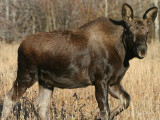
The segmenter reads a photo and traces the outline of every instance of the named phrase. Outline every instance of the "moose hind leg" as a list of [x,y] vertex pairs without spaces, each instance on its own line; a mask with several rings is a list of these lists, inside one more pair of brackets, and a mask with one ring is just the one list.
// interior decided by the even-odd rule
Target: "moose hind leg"
[[5,95],[3,106],[2,116],[2,120],[6,120],[15,103],[17,102],[13,100],[12,97],[15,91],[14,89],[14,85],[9,92]]
[[29,87],[31,86],[27,86],[19,84],[18,81],[15,81],[15,82],[13,86],[9,92],[5,95],[3,107],[2,116],[2,120],[5,120],[8,116],[10,112],[15,104],[22,96],[24,94],[28,87]]
[[[33,70],[29,70],[33,72],[30,72],[27,70],[22,71],[18,70],[17,73],[17,78],[13,85],[13,86],[9,92],[5,95],[3,107],[2,116],[2,120],[6,120],[9,114],[16,102],[20,99],[27,89],[28,88],[32,86],[36,81],[35,76],[36,76],[36,72],[32,69]],[[29,72],[24,72],[24,71],[28,71]]]
[[38,97],[36,101],[35,108],[39,115],[41,119],[42,120],[49,120],[48,111],[48,107],[52,93],[54,93],[52,92],[54,91],[47,88],[42,87],[44,86],[39,85],[39,93]]
[[122,103],[111,112],[111,119],[115,118],[113,117],[116,116],[123,111],[123,110],[128,108],[130,101],[130,96],[123,88],[120,84],[119,82],[118,84],[117,84],[110,86],[109,87],[109,92],[111,95],[112,96],[115,98],[119,99],[121,102]]

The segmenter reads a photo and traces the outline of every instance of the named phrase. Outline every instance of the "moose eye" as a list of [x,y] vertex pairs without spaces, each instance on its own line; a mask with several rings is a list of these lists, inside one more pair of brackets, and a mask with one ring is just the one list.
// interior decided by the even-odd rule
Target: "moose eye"
[[143,30],[145,27],[142,27]]

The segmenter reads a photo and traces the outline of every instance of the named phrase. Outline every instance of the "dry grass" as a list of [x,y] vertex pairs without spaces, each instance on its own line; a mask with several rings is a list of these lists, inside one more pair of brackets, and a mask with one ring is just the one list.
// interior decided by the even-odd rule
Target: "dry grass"
[[[128,109],[123,112],[118,116],[114,119],[121,120],[160,120],[160,81],[159,83],[160,77],[160,52],[159,54],[160,48],[160,43],[155,43],[150,45],[148,51],[148,55],[145,59],[141,60],[135,59],[130,62],[131,63],[130,67],[122,81],[124,87],[131,97],[131,103]],[[98,109],[94,94],[94,87],[86,87],[88,88],[69,90],[55,89],[53,94],[53,98],[51,99],[50,110],[50,118],[58,120],[92,120],[99,117],[99,109]],[[18,45],[16,44],[12,45],[4,44],[0,46],[0,98],[2,101],[5,94],[12,86],[13,82],[16,78],[17,60],[17,51]],[[37,83],[34,86],[27,90],[27,91],[24,95],[23,99],[21,99],[19,105],[18,103],[14,110],[10,115],[9,119],[13,119],[13,120],[17,117],[22,120],[27,119],[37,119],[33,109],[33,104],[37,95],[38,90]],[[119,101],[109,96],[109,102],[111,110],[118,105]]]

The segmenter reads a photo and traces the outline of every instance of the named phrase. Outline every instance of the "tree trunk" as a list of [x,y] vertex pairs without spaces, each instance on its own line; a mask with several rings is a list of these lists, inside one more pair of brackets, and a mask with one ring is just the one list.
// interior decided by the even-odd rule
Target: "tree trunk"
[[139,11],[142,12],[142,3],[141,5],[142,1],[143,0],[139,0]]
[[[16,13],[16,9],[14,8],[12,15],[13,15],[13,24],[15,24]],[[15,7],[16,5],[16,0],[13,0],[13,3]]]
[[[16,24],[16,9],[14,7],[13,11],[12,16],[13,14],[13,30],[14,32],[13,36],[13,40],[16,41],[17,40],[17,36],[16,32],[17,34],[16,27],[17,27]],[[15,7],[16,5],[16,0],[13,0],[13,3]]]
[[[155,22],[155,41],[159,41],[159,14],[158,14],[156,19]],[[157,8],[158,6],[158,9],[159,11],[158,0],[154,0],[154,3]]]
[[8,41],[9,37],[8,27],[9,19],[9,0],[5,0],[6,7],[5,5],[6,9],[5,7],[6,11],[6,17],[5,15],[6,19],[6,22],[5,27],[6,25],[5,32],[5,40]]
[[105,15],[107,18],[108,14],[108,0],[105,0]]
[[9,18],[9,0],[5,0],[6,4],[6,19],[8,22]]

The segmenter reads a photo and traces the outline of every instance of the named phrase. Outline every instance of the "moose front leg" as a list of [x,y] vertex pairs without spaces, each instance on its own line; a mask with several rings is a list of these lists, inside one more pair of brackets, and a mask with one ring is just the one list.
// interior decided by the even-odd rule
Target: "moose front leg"
[[108,101],[108,88],[106,84],[102,81],[98,81],[97,83],[96,81],[95,88],[95,94],[99,109],[100,109],[100,114],[101,120],[110,120],[110,111]]
[[111,112],[111,117],[110,115],[111,120],[115,117],[113,116],[116,116],[125,109],[127,109],[129,105],[130,101],[130,96],[123,88],[120,84],[121,83],[117,83],[117,84],[112,85],[108,87],[108,91],[111,95],[112,96],[115,98],[119,99],[121,102],[121,104]]

